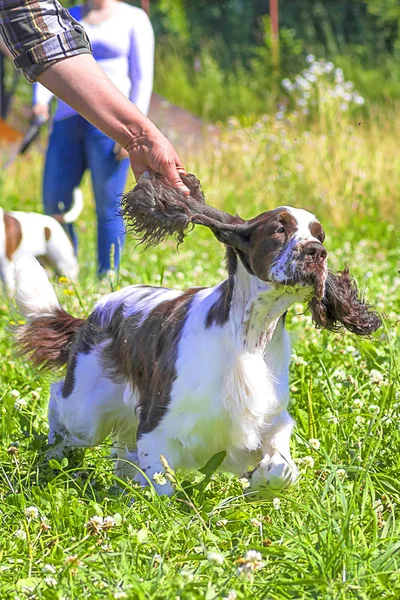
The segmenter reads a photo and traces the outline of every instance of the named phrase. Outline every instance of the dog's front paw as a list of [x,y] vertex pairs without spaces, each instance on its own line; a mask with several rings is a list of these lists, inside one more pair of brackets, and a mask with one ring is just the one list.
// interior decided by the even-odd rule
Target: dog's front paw
[[264,465],[262,461],[257,468],[250,474],[250,486],[248,490],[248,500],[270,499],[280,493],[291,485],[295,483],[299,475],[297,467],[292,461],[288,462],[283,462],[280,456],[280,463],[273,458]]

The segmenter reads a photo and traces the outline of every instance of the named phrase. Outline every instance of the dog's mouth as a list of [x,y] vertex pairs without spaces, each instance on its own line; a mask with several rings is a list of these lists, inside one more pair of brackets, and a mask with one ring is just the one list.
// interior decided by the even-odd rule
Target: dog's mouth
[[287,287],[299,288],[303,289],[305,294],[311,298],[313,297],[320,301],[323,297],[325,292],[325,285],[328,271],[326,261],[317,262],[307,259],[289,261],[289,267],[283,277],[276,281],[279,285],[283,285]]

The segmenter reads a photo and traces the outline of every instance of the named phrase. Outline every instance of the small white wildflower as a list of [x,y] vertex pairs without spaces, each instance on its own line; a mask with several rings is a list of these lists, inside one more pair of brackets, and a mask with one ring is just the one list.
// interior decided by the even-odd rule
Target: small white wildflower
[[194,576],[193,572],[185,569],[183,569],[180,573],[181,577],[186,581],[188,582],[192,582],[194,578]]
[[25,540],[27,539],[27,535],[25,531],[21,529],[19,529],[15,531],[14,534],[15,537],[20,540]]
[[240,478],[239,481],[240,484],[243,489],[247,489],[251,485],[249,480],[247,478],[243,477],[244,478]]
[[344,480],[347,476],[347,475],[346,471],[342,468],[336,470],[336,474],[340,480]]
[[251,525],[253,525],[255,527],[260,527],[262,524],[260,520],[256,518],[251,518],[250,521]]
[[57,581],[54,577],[48,576],[49,577],[45,577],[44,580],[45,584],[49,587],[54,587],[57,585]]
[[216,524],[219,527],[226,526],[228,522],[228,520],[226,519],[221,519],[217,521]]
[[109,529],[110,529],[115,526],[116,523],[114,518],[111,516],[106,516],[103,521],[102,528],[106,530]]
[[309,438],[309,443],[311,447],[315,450],[319,450],[320,448],[320,442],[319,440],[315,438],[311,438],[310,440]]
[[238,574],[247,576],[251,575],[251,572],[259,569],[263,568],[265,564],[262,560],[262,556],[259,551],[252,550],[246,552],[245,556],[238,561],[240,566],[238,568]]
[[128,598],[128,597],[127,593],[122,590],[118,590],[114,592],[113,597],[114,599],[118,600],[122,600]]
[[383,374],[379,371],[375,369],[372,369],[370,372],[370,376],[372,383],[376,384],[377,385],[382,385],[383,381],[384,383],[384,378]]
[[211,563],[218,565],[222,565],[224,562],[224,558],[222,554],[215,552],[211,552],[207,554],[207,560]]
[[165,475],[161,472],[155,472],[153,475],[153,479],[157,484],[162,486],[166,484],[167,482]]
[[10,396],[14,398],[18,398],[20,396],[20,392],[16,389],[12,389],[10,392]]
[[34,519],[38,518],[39,514],[39,512],[37,508],[33,506],[32,506],[25,508],[25,516],[29,519]]
[[363,405],[363,401],[361,399],[357,398],[355,400],[354,398],[353,405],[354,409],[358,411],[362,409]]
[[49,564],[45,564],[43,567],[43,572],[54,574],[56,573],[56,569],[53,565]]
[[378,415],[380,411],[380,407],[377,405],[372,404],[372,405],[369,406],[369,410],[372,415]]
[[101,529],[103,525],[103,518],[99,516],[95,515],[85,524],[86,529],[87,528],[90,535],[95,535],[99,534]]
[[237,594],[235,590],[229,590],[228,594],[227,596],[222,599],[224,600],[237,600]]
[[355,419],[355,424],[359,426],[363,425],[365,422],[365,418],[361,416],[357,416]]
[[383,504],[381,500],[379,499],[375,501],[373,505],[373,509],[377,511],[382,511],[383,509]]
[[185,278],[185,276],[183,272],[176,272],[176,274],[175,274],[177,279],[180,280],[184,280]]
[[313,468],[314,466],[314,458],[311,456],[305,456],[304,458],[303,456],[302,462],[305,466],[307,468]]
[[273,500],[273,505],[276,510],[280,510],[281,506],[281,502],[280,498],[276,497]]
[[21,398],[19,398],[14,404],[14,406],[15,410],[19,411],[20,410],[27,407],[27,402],[25,399]]
[[346,381],[347,377],[345,372],[341,369],[336,369],[334,373],[333,372],[333,377],[339,381],[339,382],[343,382]]

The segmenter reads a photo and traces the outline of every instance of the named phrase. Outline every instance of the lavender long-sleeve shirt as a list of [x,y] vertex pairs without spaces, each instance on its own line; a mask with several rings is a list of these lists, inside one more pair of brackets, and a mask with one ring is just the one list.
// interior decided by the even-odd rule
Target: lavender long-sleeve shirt
[[[143,113],[147,114],[151,97],[153,81],[154,47],[154,34],[149,18],[143,10],[121,2],[116,7],[110,18],[97,25],[86,23],[84,17],[86,13],[85,6],[75,7],[70,10],[73,17],[82,24],[91,43],[94,57],[100,66],[118,89],[134,103]],[[37,82],[34,86],[34,103],[49,103],[52,97],[52,93]],[[61,120],[77,114],[71,107],[59,99],[53,120]]]

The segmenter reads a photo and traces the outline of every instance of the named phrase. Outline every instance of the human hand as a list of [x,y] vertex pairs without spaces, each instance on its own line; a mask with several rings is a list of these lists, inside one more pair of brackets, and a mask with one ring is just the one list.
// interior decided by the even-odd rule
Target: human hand
[[36,103],[32,108],[32,114],[34,118],[39,118],[44,121],[47,121],[50,117],[49,105],[48,104]]
[[128,158],[129,155],[127,151],[118,143],[116,143],[113,150],[115,158],[118,161]]
[[132,169],[137,181],[141,175],[147,171],[151,171],[160,173],[165,176],[174,187],[181,189],[185,195],[189,195],[189,191],[180,178],[180,174],[187,174],[178,155],[173,146],[163,134],[154,126],[148,129],[143,130],[132,138],[131,142],[126,146],[129,156]]

